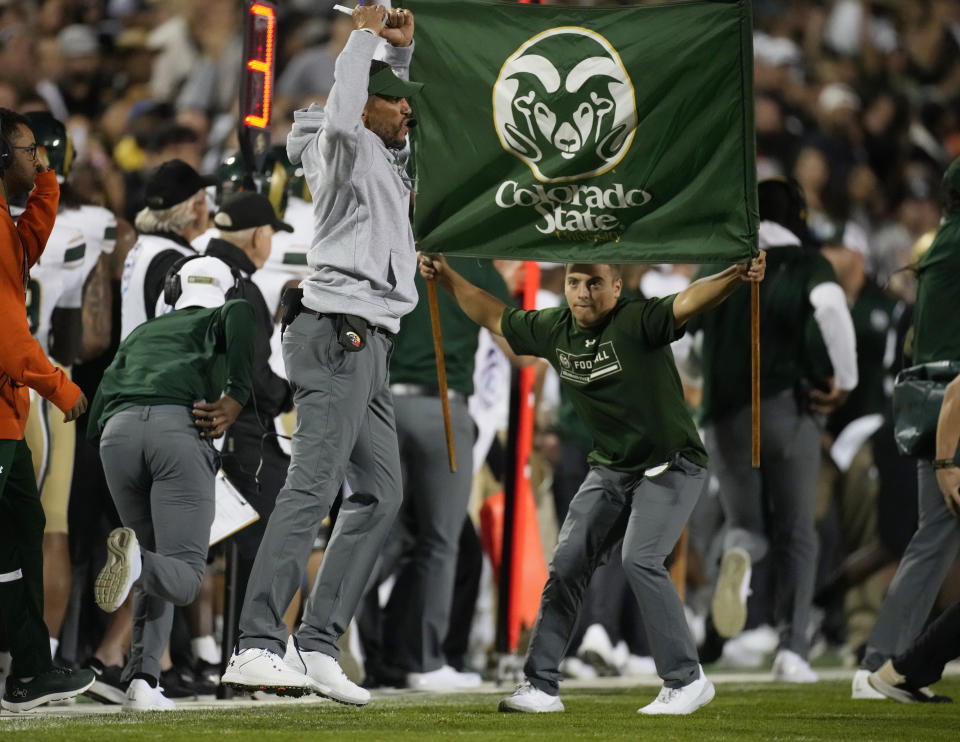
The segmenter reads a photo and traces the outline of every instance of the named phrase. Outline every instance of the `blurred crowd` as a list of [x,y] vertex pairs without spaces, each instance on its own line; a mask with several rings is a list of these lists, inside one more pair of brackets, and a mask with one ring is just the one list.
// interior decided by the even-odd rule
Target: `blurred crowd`
[[[891,320],[891,342],[878,371],[887,404],[895,371],[905,365],[903,347],[917,285],[911,268],[931,242],[942,216],[940,183],[946,167],[960,155],[960,0],[753,0],[755,111],[758,178],[795,178],[805,196],[808,237],[828,250],[841,287],[868,275],[899,306]],[[115,292],[151,172],[161,164],[178,158],[202,174],[217,174],[221,185],[209,191],[209,212],[216,212],[218,198],[243,178],[236,170],[238,97],[243,11],[239,0],[0,0],[0,106],[23,113],[47,111],[66,126],[74,152],[66,179],[79,202],[104,207],[119,221],[108,263]],[[810,629],[815,650],[833,650],[851,665],[860,660],[887,582],[916,522],[916,485],[907,462],[898,467],[891,443],[875,452],[864,474],[874,482],[866,509],[888,508],[879,521],[899,523],[899,532],[878,534],[877,516],[853,544],[844,535],[844,514],[829,493],[836,470],[833,443],[844,425],[823,420],[824,480],[817,515],[821,542],[816,609]],[[96,614],[87,589],[101,562],[104,530],[116,521],[102,481],[80,481],[74,476],[72,496],[90,510],[69,527],[75,587],[67,581],[61,617],[50,628],[61,661],[83,666],[95,655],[100,669],[120,666],[129,631]],[[272,145],[284,144],[296,109],[325,100],[333,83],[333,65],[352,28],[350,18],[334,11],[330,0],[280,0]],[[687,580],[689,620],[708,660],[758,667],[777,642],[770,624],[769,573],[756,569],[746,635],[729,642],[716,642],[706,617],[717,572],[723,519],[714,481],[692,520]],[[598,573],[599,600],[584,620],[564,669],[571,677],[651,673],[655,671],[622,579]],[[579,482],[589,444],[577,440],[555,378],[542,367],[532,469],[546,555],[565,514],[571,479]],[[215,551],[198,603],[181,611],[161,683],[171,697],[214,693],[221,661],[223,561]],[[493,639],[493,572],[486,563],[471,595],[474,605],[453,614],[462,624],[453,665],[459,670],[484,670]],[[625,287],[648,297],[675,292],[691,281],[694,266],[629,266],[624,272]],[[483,362],[497,350],[482,339],[477,367],[492,376],[477,386],[491,407],[508,393],[505,366]],[[477,472],[471,512],[474,516],[502,473],[502,446],[494,442],[487,467]],[[691,409],[699,403],[696,343],[685,340],[675,349]],[[543,265],[541,304],[558,305],[562,295],[563,267]],[[273,201],[277,209],[309,198],[291,167],[287,196]],[[938,605],[949,605],[960,595],[960,573],[954,565]],[[284,261],[283,253],[271,259],[286,281],[303,276],[299,260]],[[497,261],[509,289],[522,285],[522,266]],[[631,5],[629,1],[552,0],[555,5]],[[347,653],[343,668],[355,679],[363,679],[363,664],[352,665]],[[279,310],[279,291],[263,287],[271,311]],[[361,641],[348,637],[343,646],[362,658]],[[848,592],[872,579],[868,593],[852,599]],[[110,358],[74,355],[103,369]],[[311,571],[323,556],[321,533]],[[289,252],[306,251],[308,236]],[[890,435],[888,421],[876,436]],[[293,626],[297,604],[286,617]]]

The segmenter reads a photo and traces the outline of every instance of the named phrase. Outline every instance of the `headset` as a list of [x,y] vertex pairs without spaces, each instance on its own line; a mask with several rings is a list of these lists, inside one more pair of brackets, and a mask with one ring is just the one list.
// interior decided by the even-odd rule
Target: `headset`
[[[174,263],[165,275],[163,287],[164,302],[170,306],[174,306],[184,292],[179,272],[184,265],[192,260],[209,256],[197,254],[198,255],[187,255],[180,258]],[[243,294],[242,289],[243,276],[239,270],[222,260],[230,271],[234,281],[233,285],[225,294],[226,298]]]
[[6,136],[0,132],[0,174],[4,173],[9,165],[12,154],[12,148]]

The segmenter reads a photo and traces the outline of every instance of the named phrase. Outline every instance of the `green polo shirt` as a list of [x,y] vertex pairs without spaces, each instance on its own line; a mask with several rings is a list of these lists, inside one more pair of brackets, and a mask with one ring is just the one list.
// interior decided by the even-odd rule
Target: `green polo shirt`
[[[808,296],[814,287],[825,282],[836,282],[835,273],[830,263],[817,251],[799,246],[777,246],[767,250],[766,278],[760,284],[760,377],[761,397],[769,397],[791,388],[804,376],[807,351],[805,341],[807,322],[814,312]],[[694,318],[689,329],[703,329],[702,354],[703,390],[701,413],[703,422],[713,422],[750,404],[750,291],[744,288],[735,292],[720,305]],[[723,267],[705,266],[699,277],[719,272]]]
[[931,246],[921,258],[918,267],[918,281],[914,320],[914,364],[945,360],[960,360],[960,213],[948,213],[941,225]]
[[707,456],[684,402],[682,387],[669,344],[684,333],[674,327],[673,296],[654,300],[620,300],[599,327],[580,328],[567,307],[533,311],[507,309],[500,324],[504,335],[516,354],[543,356],[555,368],[572,406],[593,437],[593,448],[587,460],[618,471],[637,472],[667,462],[677,453],[699,466],[706,466]]
[[[390,364],[390,383],[418,384],[437,389],[438,384],[426,282],[418,272],[415,279],[419,299],[414,309],[402,318]],[[448,387],[470,397],[474,393],[473,380],[475,357],[477,349],[479,328],[460,308],[448,292],[438,289],[437,297]],[[447,259],[452,268],[467,280],[509,305],[512,301],[503,279],[490,260],[460,257]]]
[[187,307],[139,324],[120,345],[113,361],[104,374],[90,411],[89,437],[99,438],[109,418],[122,410],[139,405],[182,405],[190,407],[198,400],[215,401],[224,393],[245,406],[251,392],[251,371],[255,330],[253,309],[245,300],[231,300],[219,308]]

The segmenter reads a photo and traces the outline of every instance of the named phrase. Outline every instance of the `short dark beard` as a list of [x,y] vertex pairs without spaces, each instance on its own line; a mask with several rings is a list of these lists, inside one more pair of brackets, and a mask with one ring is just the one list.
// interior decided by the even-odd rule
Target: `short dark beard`
[[394,131],[386,131],[368,126],[369,129],[381,139],[386,147],[390,149],[400,150],[404,148],[406,141],[405,137],[401,138],[395,136],[397,131],[403,126],[401,122],[401,127],[399,127]]

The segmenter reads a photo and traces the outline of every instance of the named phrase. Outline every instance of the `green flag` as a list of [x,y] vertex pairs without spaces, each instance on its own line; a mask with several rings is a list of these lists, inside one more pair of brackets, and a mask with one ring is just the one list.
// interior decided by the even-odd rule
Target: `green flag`
[[749,0],[710,1],[613,8],[558,7],[472,0],[406,0],[401,3],[416,14],[416,46],[410,78],[426,85],[412,102],[418,121],[413,144],[417,186],[413,225],[421,250],[463,255],[568,262],[743,262],[756,252],[757,211],[753,121],[751,20]]

